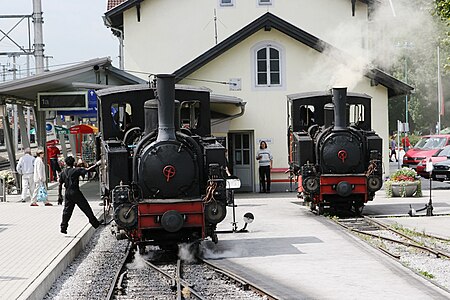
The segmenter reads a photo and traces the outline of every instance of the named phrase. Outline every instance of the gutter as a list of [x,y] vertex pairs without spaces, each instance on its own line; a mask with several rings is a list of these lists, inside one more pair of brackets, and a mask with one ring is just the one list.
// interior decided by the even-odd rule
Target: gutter
[[211,126],[217,125],[234,119],[242,116],[245,112],[245,108],[246,102],[242,102],[241,104],[236,104],[237,107],[238,105],[241,109],[241,111],[237,114],[215,121],[211,122]]

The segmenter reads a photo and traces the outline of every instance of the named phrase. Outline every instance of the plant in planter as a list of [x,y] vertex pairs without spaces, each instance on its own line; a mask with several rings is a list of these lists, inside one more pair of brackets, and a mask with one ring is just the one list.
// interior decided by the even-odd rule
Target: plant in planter
[[7,194],[11,194],[16,188],[15,184],[15,180],[13,174],[11,170],[2,170],[4,171],[0,171],[0,178],[4,181],[6,192]]
[[411,197],[413,196],[418,197],[422,197],[421,183],[420,179],[414,169],[404,167],[399,169],[390,175],[389,179],[385,183],[385,189],[387,197]]

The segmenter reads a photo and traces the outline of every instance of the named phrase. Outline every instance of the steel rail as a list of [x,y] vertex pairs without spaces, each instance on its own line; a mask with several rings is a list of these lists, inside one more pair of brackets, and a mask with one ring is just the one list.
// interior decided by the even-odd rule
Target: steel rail
[[[353,228],[350,227],[346,225],[339,221],[335,221],[337,224],[345,228],[350,231],[377,238],[404,245],[404,246],[417,248],[426,251],[433,254],[437,257],[442,257],[442,256],[450,259],[450,254],[445,253],[441,251],[437,250],[424,246],[420,245],[414,240],[409,237],[404,237],[409,241],[403,241],[381,236],[381,235],[368,232]],[[381,228],[396,233],[395,231],[390,228],[381,226]],[[403,234],[399,234],[402,236],[403,238]]]
[[207,298],[205,298],[197,291],[191,288],[189,283],[180,278],[178,278],[174,277],[158,267],[152,263],[148,261],[144,260],[144,261],[147,265],[153,269],[166,277],[176,284],[178,285],[179,282],[180,286],[180,291],[182,286],[185,288],[189,289],[189,292],[199,299],[202,300],[207,300]]
[[116,286],[119,286],[120,288],[117,289],[121,289],[121,285],[122,285],[123,279],[127,272],[126,271],[122,273],[121,272],[126,263],[127,260],[131,252],[131,243],[129,242],[125,251],[125,255],[121,262],[120,267],[116,273],[110,286],[108,292],[106,299],[107,300],[111,300],[113,297],[115,289],[116,291]]
[[263,297],[267,297],[265,299],[273,300],[282,299],[268,292],[262,288],[253,283],[252,283],[236,274],[224,269],[210,261],[200,258],[198,258],[201,262],[212,268],[217,272],[226,276],[238,283],[242,286],[244,290],[251,290],[259,295]]

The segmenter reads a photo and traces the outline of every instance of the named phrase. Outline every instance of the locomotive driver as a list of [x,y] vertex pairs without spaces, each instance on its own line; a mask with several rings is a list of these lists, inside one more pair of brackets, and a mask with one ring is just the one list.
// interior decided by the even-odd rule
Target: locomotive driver
[[67,234],[68,223],[72,215],[75,205],[79,207],[88,218],[91,225],[95,228],[99,227],[100,223],[95,216],[88,202],[82,193],[79,188],[79,177],[84,175],[93,169],[98,166],[98,163],[86,169],[84,168],[74,168],[75,160],[71,155],[64,160],[67,166],[60,174],[58,196],[58,204],[62,204],[63,200],[62,195],[62,186],[64,183],[65,189],[65,203],[62,217],[61,228],[61,233]]

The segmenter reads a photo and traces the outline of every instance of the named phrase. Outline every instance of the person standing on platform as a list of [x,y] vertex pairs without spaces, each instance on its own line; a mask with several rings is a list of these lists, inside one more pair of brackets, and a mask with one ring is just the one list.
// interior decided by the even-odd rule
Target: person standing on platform
[[21,157],[16,168],[17,172],[21,175],[22,179],[22,187],[21,202],[26,202],[27,194],[29,194],[30,199],[33,195],[34,189],[34,178],[33,180],[34,172],[34,168],[35,158],[31,154],[31,149],[27,147],[24,151],[24,156]]
[[58,147],[54,145],[52,145],[47,147],[47,152],[52,176],[51,181],[53,181],[57,182],[58,180],[59,173],[61,172],[61,169],[58,162],[58,157],[61,153]]
[[85,168],[75,167],[75,160],[72,156],[68,156],[65,160],[67,168],[60,174],[58,196],[58,204],[62,204],[63,200],[62,193],[62,189],[63,183],[65,188],[65,202],[63,212],[61,226],[60,224],[61,233],[67,234],[68,224],[76,204],[88,218],[91,225],[95,228],[99,227],[100,223],[94,214],[87,200],[79,188],[79,177],[86,175],[86,173],[98,166],[98,163],[86,169]]
[[410,142],[410,141],[407,135],[406,134],[404,138],[403,136],[401,143],[402,141],[404,152],[405,150],[405,154],[409,149],[411,145]]
[[260,189],[260,193],[270,193],[271,178],[270,173],[272,167],[273,157],[271,151],[267,147],[266,141],[260,141],[260,148],[257,153],[256,159],[258,160],[259,164],[259,169]]
[[[34,192],[31,201],[31,206],[38,206],[37,201],[38,194],[40,189],[44,189],[46,193],[46,178],[45,165],[43,160],[44,158],[44,150],[42,149],[38,149],[36,153],[37,155],[34,165],[34,174],[33,178],[35,183]],[[48,201],[48,197],[44,202],[45,207],[46,206],[52,206],[52,204]]]

